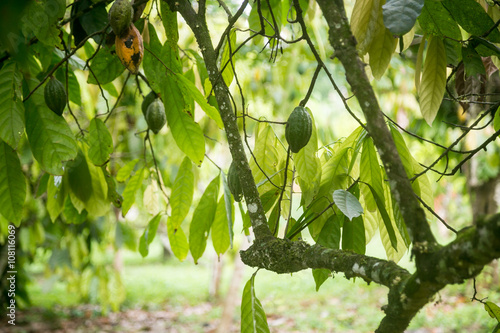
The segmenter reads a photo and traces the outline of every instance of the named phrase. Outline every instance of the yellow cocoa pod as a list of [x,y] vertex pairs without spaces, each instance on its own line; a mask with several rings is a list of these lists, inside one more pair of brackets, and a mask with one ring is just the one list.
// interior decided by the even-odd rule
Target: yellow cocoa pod
[[132,24],[128,28],[128,33],[123,37],[116,36],[115,41],[116,53],[124,66],[133,74],[137,74],[139,70],[139,67],[142,61],[144,51],[142,37],[136,27]]

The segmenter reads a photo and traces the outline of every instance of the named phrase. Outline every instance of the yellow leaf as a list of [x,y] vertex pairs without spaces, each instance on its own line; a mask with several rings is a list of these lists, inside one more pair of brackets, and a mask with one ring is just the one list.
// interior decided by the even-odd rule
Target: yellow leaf
[[370,46],[368,51],[369,55],[369,62],[373,75],[377,80],[380,79],[385,72],[389,64],[397,45],[397,40],[388,29],[386,29],[384,25],[382,15],[378,21],[378,32],[374,38]]
[[154,215],[152,216],[157,215],[160,211],[159,201],[158,188],[157,182],[153,180],[147,187],[144,193],[143,198],[143,202],[144,206],[149,214]]
[[415,86],[418,92],[420,85],[421,76],[422,68],[423,56],[423,52],[425,44],[426,36],[424,35],[420,43],[417,55],[415,70]]
[[357,47],[361,55],[365,55],[376,34],[378,26],[377,23],[379,19],[382,15],[381,4],[380,0],[356,0],[351,17],[351,29],[358,43]]
[[421,113],[428,124],[431,125],[439,109],[446,87],[446,69],[447,65],[445,48],[442,39],[438,37],[431,37],[429,40],[429,44],[423,68],[422,77],[419,89],[420,105]]
[[398,51],[401,52],[406,51],[413,41],[415,34],[415,28],[414,26],[411,30],[402,37],[403,41],[403,49],[401,50]]

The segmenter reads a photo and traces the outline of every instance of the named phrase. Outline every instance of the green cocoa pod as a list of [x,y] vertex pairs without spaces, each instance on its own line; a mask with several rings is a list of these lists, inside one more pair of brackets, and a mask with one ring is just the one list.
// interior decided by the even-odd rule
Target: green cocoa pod
[[295,153],[299,152],[309,141],[312,133],[312,121],[311,117],[307,111],[304,107],[298,106],[292,112],[289,117],[287,121],[285,132],[285,136],[288,143],[292,152]]
[[147,110],[150,104],[158,97],[154,91],[152,91],[147,95],[145,96],[141,105],[141,109],[144,116],[145,118],[146,116]]
[[108,16],[109,16],[109,22],[115,35],[120,37],[127,33],[128,29],[132,22],[133,13],[133,9],[130,0],[115,0],[115,1],[110,9]]
[[161,100],[162,99],[157,98],[148,106],[146,114],[146,120],[149,128],[156,134],[162,129],[166,122],[166,117],[164,105]]
[[243,196],[242,188],[240,182],[238,172],[236,165],[232,162],[229,168],[229,170],[227,176],[227,180],[228,186],[232,195],[233,195],[234,199],[236,202],[240,202]]
[[61,116],[64,110],[67,101],[67,97],[65,89],[62,83],[53,77],[51,77],[45,87],[44,92],[44,97],[46,105],[55,113],[60,116]]

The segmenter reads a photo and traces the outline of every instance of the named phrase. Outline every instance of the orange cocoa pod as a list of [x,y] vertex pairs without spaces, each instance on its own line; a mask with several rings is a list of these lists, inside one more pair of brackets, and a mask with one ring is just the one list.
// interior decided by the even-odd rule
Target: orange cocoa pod
[[116,36],[115,41],[116,53],[124,66],[132,73],[137,74],[139,70],[139,67],[142,61],[144,50],[142,37],[136,27],[132,23],[129,28],[128,33],[121,37]]

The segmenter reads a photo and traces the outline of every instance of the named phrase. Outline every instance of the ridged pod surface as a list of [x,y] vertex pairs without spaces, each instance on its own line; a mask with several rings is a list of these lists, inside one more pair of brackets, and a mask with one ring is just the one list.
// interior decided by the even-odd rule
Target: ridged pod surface
[[109,17],[109,22],[113,31],[115,35],[121,37],[128,33],[128,29],[132,22],[133,13],[133,9],[130,0],[116,0],[111,7],[108,15]]
[[236,165],[232,162],[229,168],[227,178],[228,187],[236,202],[240,202],[243,196],[243,194],[240,181],[239,179],[238,172]]
[[292,112],[289,117],[287,121],[285,132],[285,136],[288,143],[292,152],[295,153],[299,152],[309,141],[312,133],[312,121],[311,117],[305,108],[301,106],[297,106]]
[[162,99],[157,98],[148,106],[146,114],[146,120],[149,128],[156,134],[162,129],[166,122],[166,117],[164,105],[161,100]]
[[60,116],[63,114],[64,109],[66,105],[67,97],[65,89],[62,83],[53,77],[51,77],[46,85],[44,89],[44,97],[46,105],[55,113]]
[[157,94],[153,91],[152,91],[147,95],[145,96],[141,105],[141,109],[144,116],[145,117],[146,117],[148,106],[158,97]]
[[128,32],[124,36],[120,37],[117,35],[115,39],[115,43],[116,53],[119,58],[124,66],[133,74],[137,74],[139,70],[139,67],[142,61],[144,51],[143,46],[143,42],[142,37],[136,27],[132,24],[128,27]]

